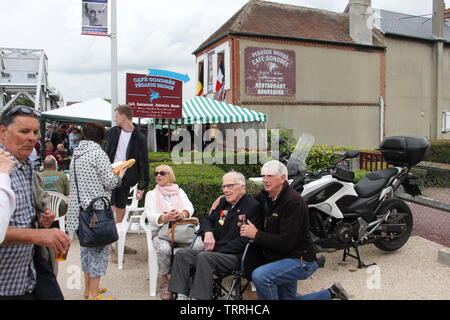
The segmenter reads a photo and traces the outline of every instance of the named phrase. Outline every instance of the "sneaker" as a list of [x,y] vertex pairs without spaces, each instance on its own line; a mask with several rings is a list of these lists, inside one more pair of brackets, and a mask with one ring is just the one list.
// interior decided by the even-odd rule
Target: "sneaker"
[[348,300],[349,297],[347,292],[346,291],[339,282],[335,282],[331,288],[329,289],[331,293],[332,299]]
[[326,258],[322,255],[318,258],[317,258],[316,262],[319,267],[320,268],[324,268],[326,260]]
[[189,300],[189,297],[183,294],[180,294],[180,292],[177,296],[177,300]]

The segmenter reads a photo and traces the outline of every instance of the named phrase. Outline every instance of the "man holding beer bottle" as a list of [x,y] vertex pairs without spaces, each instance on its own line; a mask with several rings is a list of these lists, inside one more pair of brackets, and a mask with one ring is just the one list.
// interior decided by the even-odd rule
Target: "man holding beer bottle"
[[34,293],[36,285],[36,268],[31,260],[34,244],[50,248],[59,253],[66,252],[70,243],[69,237],[63,232],[57,229],[47,229],[55,219],[55,214],[49,210],[44,211],[39,215],[38,224],[45,229],[33,229],[33,222],[36,218],[35,204],[37,203],[33,196],[33,173],[31,163],[28,158],[38,140],[39,134],[39,121],[40,113],[32,108],[20,105],[9,107],[2,112],[0,119],[0,149],[10,154],[16,164],[10,174],[11,186],[16,198],[16,205],[11,217],[4,241],[0,246],[0,300],[10,299],[21,300],[31,300],[35,299]]

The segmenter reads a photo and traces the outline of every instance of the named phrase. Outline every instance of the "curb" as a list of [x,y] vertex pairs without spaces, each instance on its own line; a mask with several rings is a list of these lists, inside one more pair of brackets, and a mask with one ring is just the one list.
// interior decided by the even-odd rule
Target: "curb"
[[444,249],[440,249],[438,253],[438,261],[443,264],[449,266],[450,266],[450,248],[442,248]]

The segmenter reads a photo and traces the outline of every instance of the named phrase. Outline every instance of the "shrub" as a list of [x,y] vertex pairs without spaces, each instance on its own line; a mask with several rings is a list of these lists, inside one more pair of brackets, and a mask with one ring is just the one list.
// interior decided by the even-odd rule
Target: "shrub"
[[[156,167],[163,164],[169,165],[173,168],[176,178],[176,182],[186,193],[188,197],[193,204],[196,216],[201,217],[209,212],[210,207],[212,204],[219,196],[223,194],[221,190],[222,181],[222,177],[226,172],[217,166],[205,164],[175,164],[168,162],[162,163],[150,163],[150,172],[154,172]],[[251,194],[255,194],[261,190],[261,186],[248,181],[247,184],[247,193]],[[155,186],[156,182],[152,179],[148,190],[152,190]]]
[[267,130],[267,145],[270,146],[272,142],[272,129],[278,129],[279,131],[279,138],[285,139],[283,140],[289,145],[294,145],[295,147],[296,142],[295,138],[293,136],[293,129],[287,129],[280,126],[277,126],[277,127]]
[[354,183],[358,183],[363,177],[370,173],[370,172],[365,170],[355,169],[354,171],[355,175],[354,179]]
[[[163,163],[150,163],[150,172],[154,172],[156,167],[163,164],[169,165],[173,168],[176,178],[176,182],[186,193],[188,197],[193,204],[196,216],[201,216],[208,212],[211,205],[216,198],[221,195],[222,176],[224,175],[224,171],[217,167],[209,165],[183,164],[175,164],[167,162]],[[149,190],[153,189],[157,183],[152,179],[149,186]]]
[[148,156],[149,160],[149,162],[171,162],[171,154],[168,152],[149,152]]
[[447,169],[443,169],[427,167],[424,167],[414,167],[412,170],[417,178],[415,181],[421,189],[429,187],[440,188],[450,188],[450,171]]
[[[240,172],[247,178],[261,175],[260,174],[260,169],[263,163],[270,159],[270,154],[263,152],[259,153],[255,152],[241,151],[243,152],[225,152],[213,153],[211,156],[212,158],[210,162],[215,158],[220,159],[219,163],[208,163],[215,166],[216,166],[226,172],[228,172],[232,170]],[[158,163],[165,162],[172,166],[173,162],[170,153],[159,153],[151,152],[149,155],[149,163]],[[202,164],[207,165],[206,161],[202,157],[203,154],[199,152],[191,152],[188,154],[179,154],[180,160],[188,160],[193,165],[200,165],[194,162],[200,162],[195,159],[201,159]],[[227,164],[228,161],[231,164]]]
[[426,161],[442,163],[450,164],[450,140],[430,140],[431,148],[431,150],[430,155],[424,160]]
[[251,177],[260,177],[260,170],[264,162],[271,159],[270,154],[264,153],[246,152],[233,153],[232,164],[226,164],[226,156],[224,156],[222,164],[214,164],[226,172],[228,172],[232,170],[237,171],[243,174],[247,179]]
[[336,155],[335,152],[340,151],[345,151],[354,149],[356,148],[350,147],[331,146],[325,145],[314,145],[311,149],[306,160],[306,163],[309,171],[315,171],[324,168],[332,164],[339,159],[340,156]]

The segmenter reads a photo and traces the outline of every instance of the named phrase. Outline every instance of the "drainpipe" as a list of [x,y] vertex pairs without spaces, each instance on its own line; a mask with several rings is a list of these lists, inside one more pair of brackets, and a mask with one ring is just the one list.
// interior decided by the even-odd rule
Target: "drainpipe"
[[380,114],[380,118],[379,129],[380,134],[379,138],[380,144],[383,139],[384,139],[385,123],[385,109],[384,100],[382,96],[381,95],[379,100]]
[[434,107],[432,111],[433,116],[431,118],[432,124],[431,122],[432,130],[432,134],[431,138],[436,139],[441,139],[442,137],[441,127],[443,110],[443,57],[444,33],[443,35],[444,17],[445,5],[443,0],[433,0],[433,6],[432,29],[433,35],[436,39],[434,47],[434,54],[433,65],[435,77],[434,82],[435,82],[434,103]]

